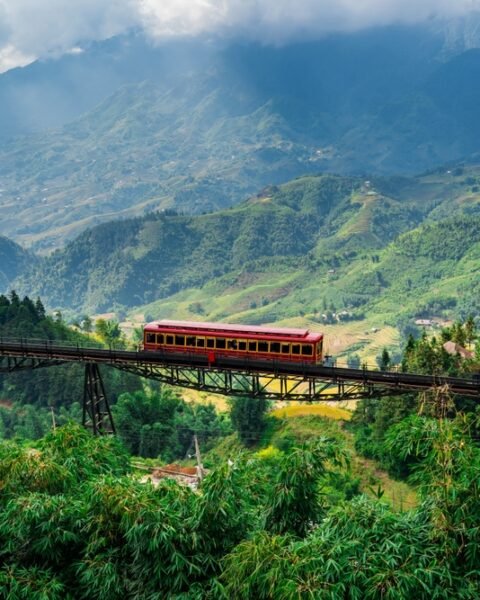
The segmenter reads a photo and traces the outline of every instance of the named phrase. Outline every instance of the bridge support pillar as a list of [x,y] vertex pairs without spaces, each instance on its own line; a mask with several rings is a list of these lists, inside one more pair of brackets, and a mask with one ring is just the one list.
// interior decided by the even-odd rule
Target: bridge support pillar
[[115,434],[115,427],[98,364],[94,363],[86,363],[85,368],[83,407],[83,414],[82,423],[84,427],[91,428],[94,435]]

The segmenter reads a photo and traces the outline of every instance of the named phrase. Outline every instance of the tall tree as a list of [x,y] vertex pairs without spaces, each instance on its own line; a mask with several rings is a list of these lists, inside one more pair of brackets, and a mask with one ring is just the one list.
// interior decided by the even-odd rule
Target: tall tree
[[229,401],[230,407],[230,413],[232,424],[244,446],[252,446],[259,440],[265,428],[266,423],[265,416],[268,406],[268,401],[262,398],[246,397],[231,398]]
[[290,533],[303,537],[307,532],[319,519],[320,514],[319,491],[319,481],[328,471],[327,463],[339,466],[346,456],[335,440],[322,438],[312,444],[306,444],[302,447],[294,449],[286,455],[280,463],[267,506],[266,528],[274,533]]
[[391,358],[387,348],[384,348],[381,354],[377,358],[377,364],[380,370],[385,371],[383,370],[388,370],[389,367],[391,363]]

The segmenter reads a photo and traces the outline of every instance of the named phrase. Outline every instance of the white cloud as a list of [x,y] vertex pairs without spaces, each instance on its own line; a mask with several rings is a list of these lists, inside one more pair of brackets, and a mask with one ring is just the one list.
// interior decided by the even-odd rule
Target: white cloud
[[395,23],[414,23],[434,17],[457,17],[480,8],[480,0],[269,0],[139,0],[139,12],[144,28],[157,38],[175,35],[210,34],[228,35],[235,34],[269,42],[283,43],[293,39],[318,36],[333,31],[351,31],[371,26]]
[[351,31],[371,26],[393,23],[415,23],[434,17],[456,17],[480,9],[480,0],[0,0],[0,71],[15,62],[14,58],[41,57],[64,53],[86,41],[104,39],[134,27],[142,27],[153,39],[163,39],[176,36],[215,35],[224,37],[239,36],[271,43],[285,43],[294,39],[312,38],[333,31]]
[[14,51],[19,56],[42,57],[59,54],[69,50],[79,42],[104,39],[122,32],[132,25],[138,10],[136,0],[56,0],[0,0],[0,70],[4,70],[9,61],[4,58],[7,48],[15,49],[7,53],[11,56]]
[[8,70],[15,67],[27,65],[28,64],[35,60],[35,56],[31,55],[27,55],[23,54],[11,44],[7,44],[0,48],[0,73]]

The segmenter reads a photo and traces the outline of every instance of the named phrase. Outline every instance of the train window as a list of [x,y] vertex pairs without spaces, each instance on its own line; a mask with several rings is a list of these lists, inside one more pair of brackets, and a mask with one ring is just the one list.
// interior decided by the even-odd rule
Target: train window
[[246,351],[247,347],[247,342],[243,340],[240,340],[238,344],[238,349],[241,351]]
[[216,338],[216,348],[219,349],[225,349],[226,347],[226,342],[225,338]]
[[292,344],[292,354],[297,355],[301,354],[300,353],[300,345],[298,344]]
[[280,343],[278,342],[271,342],[270,345],[270,352],[279,353],[280,353]]
[[197,347],[203,348],[205,345],[205,338],[198,338],[197,337],[196,342]]
[[231,339],[227,340],[227,348],[233,350],[237,350],[238,348],[238,344],[237,340],[236,340]]
[[181,335],[176,335],[175,338],[175,345],[178,345],[183,346],[185,343],[185,336]]
[[258,344],[258,351],[261,352],[268,352],[268,342],[259,341]]
[[174,342],[174,338],[173,335],[167,335],[166,338],[166,344],[171,344],[172,346]]
[[186,339],[186,346],[196,347],[195,346],[195,336],[187,336]]
[[290,352],[290,345],[288,344],[282,344],[281,349],[282,354],[289,354]]
[[248,344],[248,350],[251,352],[256,352],[257,350],[257,342],[255,341],[249,341]]
[[311,356],[313,352],[312,345],[308,344],[309,345],[302,345],[302,354],[305,355],[309,355]]
[[215,346],[215,339],[213,338],[208,338],[207,341],[207,348],[214,348]]
[[164,335],[162,334],[157,334],[156,337],[156,343],[159,344],[164,344]]
[[146,343],[155,343],[155,334],[151,333],[146,333]]

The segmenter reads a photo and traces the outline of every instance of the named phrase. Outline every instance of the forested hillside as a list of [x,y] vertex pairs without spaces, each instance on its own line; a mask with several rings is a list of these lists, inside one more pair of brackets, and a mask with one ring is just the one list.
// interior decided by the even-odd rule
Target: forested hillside
[[[315,246],[320,230],[327,232],[333,215],[349,209],[352,180],[332,177],[324,177],[293,183],[284,191],[268,190],[261,196],[228,211],[192,217],[160,212],[142,219],[113,222],[85,232],[75,241],[42,262],[40,269],[32,269],[31,278],[27,275],[22,286],[49,299],[50,304],[75,308],[85,307],[105,309],[115,303],[130,306],[169,295],[186,287],[202,285],[226,273],[251,270],[249,266],[266,259],[274,263],[294,257],[303,257]],[[57,278],[59,272],[64,272],[65,277]],[[34,277],[42,288],[33,282]]]
[[51,308],[69,309],[73,315],[110,309],[146,306],[144,310],[152,317],[180,317],[265,323],[303,318],[311,322],[328,323],[334,313],[344,313],[342,318],[361,321],[373,314],[379,323],[399,327],[405,318],[452,317],[478,313],[476,272],[480,238],[479,170],[475,165],[435,172],[418,178],[353,178],[334,176],[303,177],[281,186],[270,186],[245,203],[231,209],[193,217],[166,211],[136,219],[111,222],[90,230],[25,273],[14,283],[21,292],[42,296]]
[[[74,416],[79,420],[80,414],[79,403],[83,401],[84,366],[79,363],[39,369],[0,374],[0,436],[7,437],[28,432],[26,437],[38,437],[45,426],[45,418],[50,423],[50,408],[63,412],[65,419]],[[77,332],[63,323],[59,314],[54,318],[47,315],[40,299],[33,301],[28,297],[21,298],[14,291],[7,297],[0,294],[0,338],[22,338],[48,340],[60,340],[65,343],[98,344],[99,342]],[[105,383],[109,399],[114,402],[121,393],[141,389],[141,383],[137,377],[107,368],[104,373]]]
[[132,472],[129,457],[115,438],[94,438],[76,425],[59,428],[34,444],[0,443],[3,516],[0,525],[0,590],[4,597],[53,600],[66,598],[115,599],[123,597],[224,598],[295,599],[306,595],[336,600],[362,598],[429,599],[476,598],[480,583],[478,564],[479,450],[463,417],[437,420],[427,416],[409,418],[393,427],[389,443],[390,453],[415,465],[420,503],[407,509],[394,511],[384,499],[381,485],[369,495],[362,494],[349,466],[352,457],[341,431],[323,423],[324,435],[298,445],[295,437],[284,438],[283,450],[271,445],[258,452],[236,452],[216,462],[197,492],[167,479],[155,487]]

